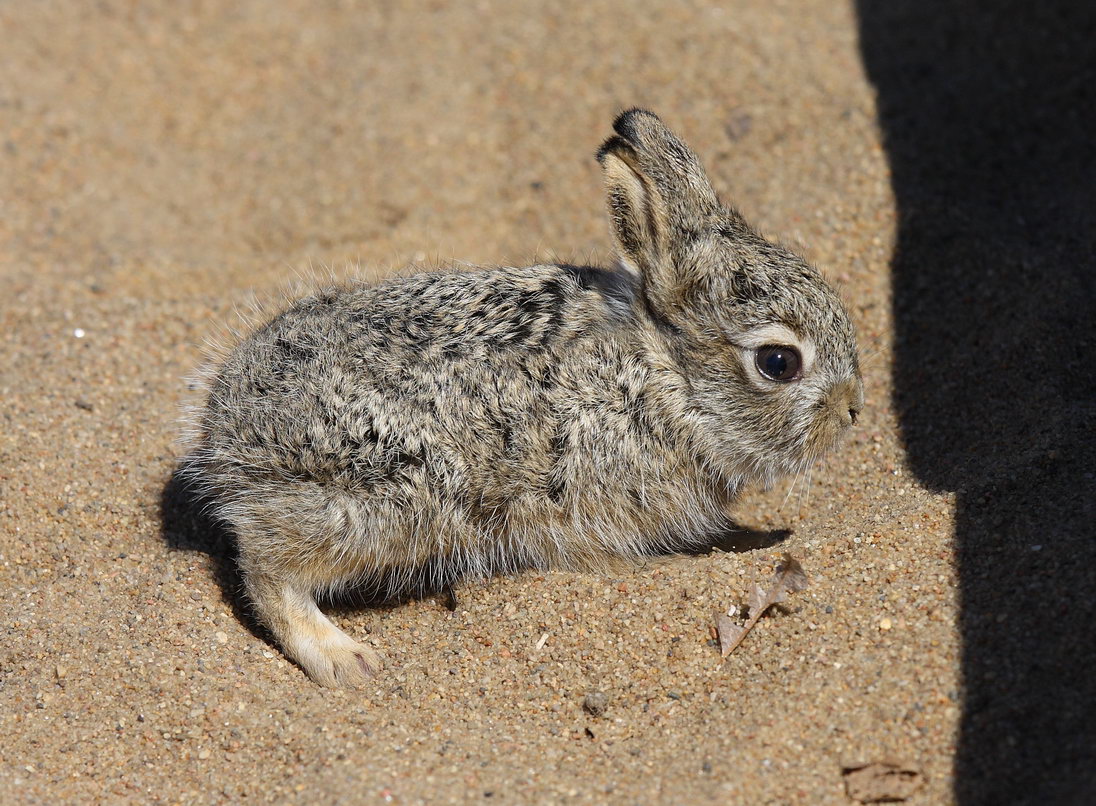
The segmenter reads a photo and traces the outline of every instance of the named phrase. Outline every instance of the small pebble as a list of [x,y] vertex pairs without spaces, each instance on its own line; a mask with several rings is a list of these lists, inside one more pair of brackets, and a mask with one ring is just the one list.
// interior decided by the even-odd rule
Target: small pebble
[[217,631],[215,634],[215,638],[218,643],[223,644],[227,644],[228,640],[228,634],[222,631]]
[[608,703],[608,697],[604,692],[598,691],[594,691],[586,694],[583,701],[583,709],[589,714],[596,717],[604,716]]
[[883,618],[879,623],[879,629],[885,631],[890,630],[893,626],[891,618]]

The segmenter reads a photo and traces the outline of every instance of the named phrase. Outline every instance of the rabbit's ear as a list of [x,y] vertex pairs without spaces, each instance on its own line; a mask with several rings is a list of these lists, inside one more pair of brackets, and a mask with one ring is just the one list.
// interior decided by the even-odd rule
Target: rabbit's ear
[[687,288],[699,278],[685,276],[678,258],[720,210],[719,202],[696,156],[651,112],[632,110],[619,115],[614,124],[617,135],[608,139],[597,154],[605,175],[612,230],[621,258],[644,276],[645,291],[668,313],[679,304]]
[[621,138],[615,135],[604,143],[597,155],[604,172],[611,228],[619,255],[628,266],[646,276],[659,270],[659,266],[667,260],[668,225],[665,206],[660,194],[641,169],[636,152]]
[[640,109],[632,109],[619,115],[614,122],[613,127],[618,136],[632,148],[638,159],[640,167],[661,192],[673,216],[673,223],[682,226],[689,226],[693,219],[704,219],[719,207],[719,202],[698,158],[654,113]]

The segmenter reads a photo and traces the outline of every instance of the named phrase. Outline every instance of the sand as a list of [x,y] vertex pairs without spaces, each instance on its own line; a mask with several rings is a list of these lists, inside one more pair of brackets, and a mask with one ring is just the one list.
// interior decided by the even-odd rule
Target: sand
[[[1092,487],[1092,381],[1055,408],[1056,390],[1030,395],[1023,343],[1006,350],[1019,379],[993,387],[997,407],[950,410],[937,381],[909,372],[919,332],[908,274],[893,274],[895,244],[935,243],[909,192],[918,164],[889,92],[888,45],[863,56],[860,33],[893,30],[867,8],[819,1],[639,4],[610,0],[554,5],[485,1],[473,3],[21,3],[0,7],[0,583],[0,801],[14,803],[798,803],[848,804],[843,768],[890,759],[919,770],[922,784],[907,803],[1084,802],[1093,781],[1092,700],[1092,500],[1070,480]],[[866,407],[851,439],[797,486],[750,492],[734,514],[756,530],[792,530],[787,539],[727,542],[707,555],[669,558],[614,574],[530,573],[460,587],[455,611],[439,599],[332,611],[341,628],[378,649],[387,664],[372,686],[356,691],[322,690],[252,629],[241,606],[229,542],[165,491],[177,456],[178,413],[206,339],[220,337],[256,299],[268,304],[323,273],[375,276],[452,259],[494,265],[611,259],[595,152],[616,112],[635,104],[655,110],[702,155],[717,188],[760,227],[819,264],[845,294],[864,348]],[[725,664],[711,634],[716,618],[768,577],[783,550],[801,559],[812,585],[763,620]],[[1022,266],[1093,264],[1091,226],[1023,250],[978,239]],[[1007,302],[1028,292],[1012,286],[945,323],[965,334],[1008,331]],[[974,444],[923,440],[910,414],[980,423]],[[1092,344],[1083,305],[1073,324],[1056,324],[1032,349],[1052,367],[1074,367],[1051,350],[1067,330],[1075,347]],[[983,266],[986,252],[953,250],[945,267]],[[1050,409],[1071,436],[1017,416]],[[1050,272],[1067,299],[1092,289]],[[1089,186],[1077,180],[1063,205],[1078,211]],[[589,692],[606,695],[600,716],[582,708]],[[1012,465],[979,455],[1000,441]],[[1085,176],[1088,152],[1077,153],[1069,177]],[[938,272],[941,252],[916,253]],[[1059,91],[1084,95],[1082,80]]]

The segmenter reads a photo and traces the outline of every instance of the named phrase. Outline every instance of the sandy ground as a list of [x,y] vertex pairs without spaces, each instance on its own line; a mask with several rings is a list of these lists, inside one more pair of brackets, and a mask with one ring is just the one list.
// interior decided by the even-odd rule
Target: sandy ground
[[[966,485],[931,480],[907,454],[895,398],[896,347],[891,265],[903,223],[875,93],[861,50],[862,10],[846,3],[794,0],[651,5],[602,0],[554,6],[486,0],[474,3],[20,3],[0,7],[0,559],[0,801],[18,803],[166,802],[847,803],[842,766],[891,758],[919,769],[925,783],[909,804],[1037,802],[1047,782],[1066,776],[1061,802],[1083,802],[1076,773],[1092,760],[1086,699],[1051,691],[1031,707],[1080,702],[1059,735],[1023,732],[1025,710],[971,712],[971,662],[997,667],[970,649],[979,624],[998,625],[1055,595],[1054,541],[1019,532],[1000,545],[1048,586],[1045,597],[1010,589],[966,608],[958,511],[990,494],[983,476]],[[276,300],[290,284],[329,268],[371,276],[451,258],[481,264],[609,260],[596,150],[616,112],[633,104],[653,108],[701,154],[719,191],[759,225],[820,265],[845,293],[865,351],[866,410],[852,440],[814,471],[810,486],[751,493],[736,514],[749,527],[794,530],[783,544],[669,559],[607,577],[570,573],[529,574],[461,587],[455,612],[433,598],[385,608],[335,610],[340,626],[378,648],[388,664],[373,686],[355,693],[319,689],[251,629],[241,612],[228,542],[164,493],[176,456],[177,413],[204,340],[221,334],[253,297]],[[716,614],[744,601],[750,582],[767,578],[781,550],[801,558],[813,585],[766,619],[724,665],[710,633]],[[1090,674],[1092,572],[1069,578],[1074,669],[1064,680]],[[1057,460],[1052,433],[1005,480],[1030,492],[1054,476],[1026,477],[1023,468]],[[1075,409],[1081,444],[1092,447],[1091,400]],[[583,712],[583,697],[596,690],[609,697],[603,716]],[[1018,693],[1027,677],[999,679]]]

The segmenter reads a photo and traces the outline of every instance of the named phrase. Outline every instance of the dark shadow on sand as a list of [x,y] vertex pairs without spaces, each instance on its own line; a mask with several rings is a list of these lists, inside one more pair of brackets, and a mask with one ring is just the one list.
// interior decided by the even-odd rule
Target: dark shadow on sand
[[176,551],[199,552],[209,556],[214,579],[220,588],[223,602],[232,609],[233,613],[255,636],[267,641],[271,639],[251,615],[244,598],[242,579],[238,569],[235,539],[228,528],[212,514],[208,501],[186,477],[176,470],[168,480],[161,492],[160,504],[161,534],[169,549]]
[[1096,482],[1096,366],[1096,3],[1085,0],[1041,2],[944,2],[940,0],[858,0],[861,48],[868,75],[878,92],[878,106],[900,220],[893,262],[896,402],[911,469],[926,487],[955,492],[963,688],[955,793],[959,804],[1096,804]]
[[695,548],[684,552],[691,556],[704,556],[716,551],[731,553],[742,553],[772,548],[782,544],[793,534],[791,529],[764,530],[746,526],[733,522],[728,522],[726,528],[713,536],[706,542]]

